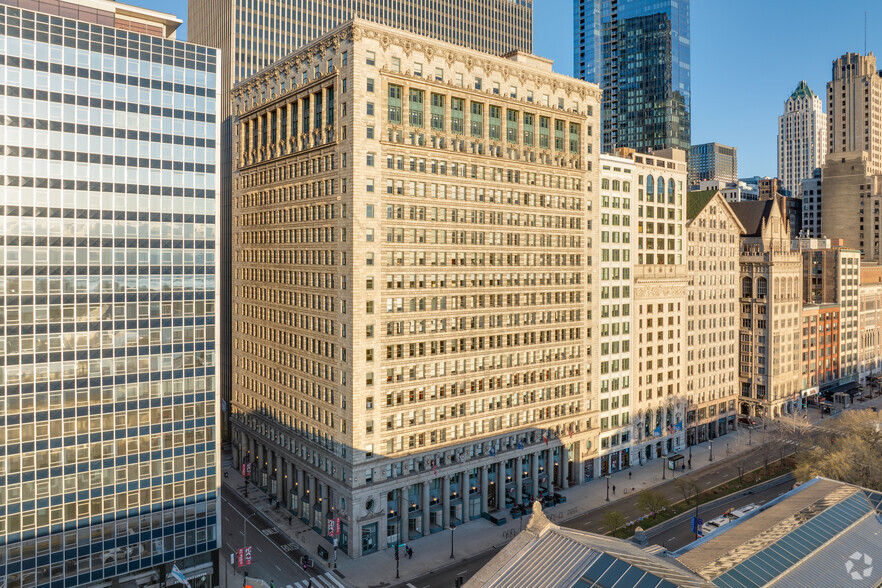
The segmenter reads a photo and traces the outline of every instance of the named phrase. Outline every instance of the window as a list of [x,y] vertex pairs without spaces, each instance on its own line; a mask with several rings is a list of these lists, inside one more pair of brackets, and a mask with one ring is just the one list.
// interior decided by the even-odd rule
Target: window
[[374,92],[374,85],[375,83],[373,78],[367,78],[366,81],[366,91],[372,93]]
[[374,128],[373,126],[370,126],[366,127],[366,138],[369,139],[373,139],[374,137]]
[[348,51],[344,51],[342,54],[342,65],[346,66],[347,64],[348,66]]
[[370,102],[366,103],[366,113],[369,117],[374,115],[374,103]]
[[414,63],[413,65],[414,69],[413,72],[415,76],[421,77],[422,75],[422,63]]
[[464,78],[462,73],[456,73],[455,75],[456,81],[456,85],[460,87],[464,86]]
[[371,51],[367,51],[366,54],[366,64],[370,66],[374,66],[375,64],[375,52]]
[[400,73],[401,67],[401,62],[400,58],[394,57],[391,60],[391,69],[393,72]]
[[366,156],[366,165],[370,167],[374,167],[375,159],[375,154],[373,153],[367,153]]
[[436,68],[435,71],[435,80],[438,81],[443,81],[444,79],[444,72],[442,68]]
[[374,206],[373,204],[367,204],[366,207],[366,218],[374,218],[375,211]]
[[500,86],[499,82],[493,82],[492,87],[493,94],[498,95],[500,94]]
[[482,78],[478,77],[475,77],[474,82],[474,86],[475,90],[481,90],[482,88]]
[[374,193],[374,180],[372,179],[367,179],[366,182],[366,191],[370,193]]

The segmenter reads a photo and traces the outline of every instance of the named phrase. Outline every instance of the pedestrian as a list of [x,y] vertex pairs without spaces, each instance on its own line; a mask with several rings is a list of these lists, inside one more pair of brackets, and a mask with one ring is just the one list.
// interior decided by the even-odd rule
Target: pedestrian
[[414,553],[412,548],[408,547],[408,558],[411,559],[412,559]]
[[632,471],[629,471],[629,481],[632,477]]
[[616,492],[616,487],[614,484],[612,487],[612,492],[614,496]]
[[288,517],[288,521],[289,527],[292,523],[292,517],[290,514]]

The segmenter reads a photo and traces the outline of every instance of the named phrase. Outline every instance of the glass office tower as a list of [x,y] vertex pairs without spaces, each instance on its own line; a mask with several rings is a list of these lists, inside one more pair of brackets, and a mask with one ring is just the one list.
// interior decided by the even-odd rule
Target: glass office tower
[[602,123],[602,150],[608,153],[619,147],[633,148],[640,152],[669,148],[690,149],[691,106],[690,59],[690,0],[574,0],[574,60],[575,76],[600,85],[603,90]]
[[15,7],[19,0],[0,1],[0,351],[0,586],[19,587],[122,586],[159,585],[175,563],[197,588],[217,586],[218,504],[215,361],[215,273],[217,141],[217,51],[174,40],[175,17],[112,2],[40,2],[41,14]]

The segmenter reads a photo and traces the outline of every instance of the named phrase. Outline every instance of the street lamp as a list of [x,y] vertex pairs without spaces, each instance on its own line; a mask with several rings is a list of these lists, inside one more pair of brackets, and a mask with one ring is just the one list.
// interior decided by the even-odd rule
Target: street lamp
[[456,527],[455,524],[451,523],[450,525],[451,535],[451,553],[450,558],[454,560],[454,532]]
[[688,466],[691,471],[692,467],[691,469],[692,453],[692,446],[690,445],[689,449],[689,453]]
[[606,478],[607,486],[606,501],[609,502],[610,500],[609,492],[610,490],[610,479],[611,475],[607,474],[603,476]]
[[713,448],[712,441],[713,440],[709,441],[709,461],[712,462],[713,460]]
[[666,480],[667,458],[667,456],[662,456],[663,472],[663,480]]

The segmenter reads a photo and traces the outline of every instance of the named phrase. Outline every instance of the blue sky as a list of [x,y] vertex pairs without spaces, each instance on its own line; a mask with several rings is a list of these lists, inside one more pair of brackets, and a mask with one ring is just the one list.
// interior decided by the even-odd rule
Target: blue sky
[[[801,79],[805,79],[816,93],[823,98],[833,59],[848,51],[864,52],[864,11],[868,13],[868,50],[882,53],[882,5],[875,0],[692,0],[692,143],[716,141],[739,148],[739,176],[776,175],[776,144],[777,118],[786,99]],[[554,59],[556,71],[572,76],[572,0],[534,0],[534,53]],[[186,20],[185,3],[181,0],[122,0],[135,4],[175,14]]]

